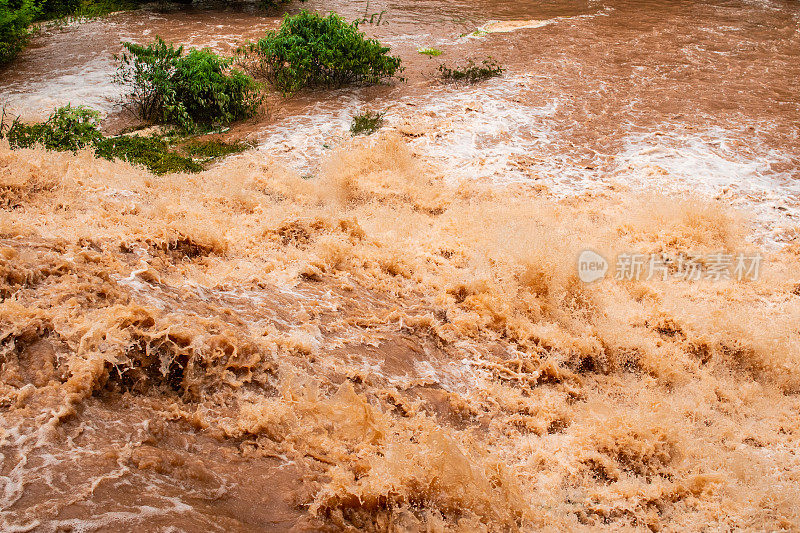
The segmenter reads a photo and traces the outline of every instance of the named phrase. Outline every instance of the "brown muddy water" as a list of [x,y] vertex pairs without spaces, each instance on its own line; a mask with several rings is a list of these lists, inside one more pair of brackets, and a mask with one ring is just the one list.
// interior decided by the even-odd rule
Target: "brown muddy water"
[[[285,531],[780,530],[800,530],[800,246],[800,5],[793,1],[666,2],[308,1],[304,7],[356,18],[383,11],[383,25],[362,25],[404,59],[406,82],[377,87],[303,93],[287,101],[271,96],[264,112],[225,134],[253,141],[256,147],[198,174],[156,177],[126,163],[97,160],[91,155],[0,148],[0,525],[3,531]],[[109,131],[130,123],[111,78],[120,40],[164,39],[226,51],[280,24],[279,14],[244,9],[145,10],[44,29],[14,65],[0,73],[0,101],[27,118],[45,117],[55,105],[88,104],[104,111]],[[587,247],[602,253],[758,253],[764,258],[761,276],[754,280],[606,279],[587,285],[577,276],[576,257]],[[472,86],[444,84],[433,77],[438,64],[495,56],[508,70],[502,77]],[[352,115],[366,109],[386,112],[387,125],[374,136],[352,139],[348,131]],[[438,59],[416,53],[423,46],[443,49]]]

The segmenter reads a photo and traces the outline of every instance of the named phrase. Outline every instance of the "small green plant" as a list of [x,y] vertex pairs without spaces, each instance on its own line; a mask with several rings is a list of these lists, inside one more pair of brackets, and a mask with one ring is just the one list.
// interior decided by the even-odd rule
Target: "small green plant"
[[389,49],[373,39],[368,39],[358,29],[358,23],[348,23],[341,17],[333,13],[325,17],[304,10],[298,15],[286,16],[279,31],[268,32],[264,38],[240,48],[239,53],[242,61],[252,73],[263,77],[286,96],[308,86],[338,87],[349,84],[375,84],[399,74],[402,70],[400,58],[388,55]]
[[351,125],[350,131],[352,136],[363,135],[369,135],[374,133],[383,126],[385,113],[381,113],[368,111],[364,113],[354,116]]
[[505,69],[501,67],[499,63],[493,59],[489,58],[484,60],[482,65],[477,65],[471,58],[466,65],[450,68],[442,64],[439,67],[439,71],[442,78],[446,80],[457,81],[465,81],[469,83],[474,83],[502,75]]
[[426,55],[430,57],[436,57],[441,56],[443,52],[441,50],[434,48],[429,48],[423,48],[416,50],[421,54]]
[[363,16],[358,22],[361,24],[366,24],[375,25],[388,24],[388,22],[383,22],[383,17],[387,10],[383,10],[380,12],[370,12],[370,0],[367,0]]
[[11,119],[7,111],[5,105],[0,111],[0,139],[5,139],[5,132],[10,128],[13,123],[13,119]]
[[152,122],[177,124],[182,130],[191,131],[201,128],[209,129],[216,124],[226,124],[251,115],[255,112],[261,100],[259,87],[253,78],[231,67],[233,59],[220,57],[209,50],[193,50],[184,56],[182,46],[177,47],[157,37],[155,42],[147,46],[126,42],[122,44],[126,51],[117,57],[118,69],[114,80],[129,89],[126,99],[141,118]]
[[217,123],[228,124],[234,121],[254,114],[260,102],[260,90],[253,78],[236,69],[230,69],[233,59],[223,58],[208,50],[193,50],[178,62],[174,78],[177,101],[175,114],[180,126],[191,126],[195,122],[207,126]]

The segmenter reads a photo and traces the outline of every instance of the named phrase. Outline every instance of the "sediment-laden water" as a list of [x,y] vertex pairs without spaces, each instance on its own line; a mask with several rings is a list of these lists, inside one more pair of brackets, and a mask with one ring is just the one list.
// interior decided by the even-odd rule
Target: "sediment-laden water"
[[[257,146],[200,174],[156,177],[129,165],[64,153],[0,149],[0,528],[9,531],[340,531],[501,531],[619,529],[796,530],[800,525],[800,249],[798,224],[800,137],[800,9],[796,2],[507,2],[493,1],[335,2],[311,0],[304,7],[357,18],[383,12],[382,25],[361,25],[404,59],[406,82],[377,87],[308,92],[287,100],[271,97],[263,114],[227,132]],[[111,79],[120,40],[168,40],[226,51],[280,24],[279,16],[250,9],[162,12],[145,10],[44,30],[0,79],[0,100],[27,118],[42,117],[66,102],[102,108],[109,131],[129,122]],[[615,279],[621,254],[684,256],[700,256],[700,280],[677,276],[677,263],[666,264],[667,278]],[[508,69],[502,77],[472,86],[443,84],[433,76],[438,64],[493,55]],[[718,253],[761,258],[760,275],[716,279],[709,275]],[[365,109],[387,112],[387,125],[372,137],[352,139],[348,132],[351,116]],[[577,257],[587,248],[612,261],[605,279],[589,284],[578,278]],[[416,53],[429,45],[445,51],[438,59]]]

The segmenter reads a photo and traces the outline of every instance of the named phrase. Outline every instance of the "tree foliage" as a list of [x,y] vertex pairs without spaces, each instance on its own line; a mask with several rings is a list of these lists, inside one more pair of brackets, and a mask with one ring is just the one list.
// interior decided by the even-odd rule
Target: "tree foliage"
[[29,25],[39,14],[40,8],[34,0],[0,0],[0,66],[4,65],[11,61],[22,49],[27,44],[29,36]]

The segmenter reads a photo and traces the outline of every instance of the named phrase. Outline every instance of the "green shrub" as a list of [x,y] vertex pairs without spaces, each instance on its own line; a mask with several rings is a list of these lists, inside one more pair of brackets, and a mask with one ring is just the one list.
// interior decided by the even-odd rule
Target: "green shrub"
[[72,107],[68,105],[55,110],[45,122],[40,124],[25,124],[15,119],[5,134],[12,146],[23,148],[29,147],[39,144],[50,150],[63,151],[76,151],[93,144],[102,138],[98,125],[99,112],[83,107]]
[[477,65],[471,58],[465,66],[450,68],[443,65],[439,66],[441,77],[447,80],[458,81],[464,81],[472,83],[499,76],[505,71],[494,59],[489,58],[483,61],[481,66]]
[[361,135],[369,135],[375,132],[383,126],[385,113],[381,113],[368,111],[362,114],[354,116],[353,119],[350,130],[352,136]]
[[128,87],[130,92],[126,96],[129,103],[140,117],[146,120],[155,121],[161,119],[164,112],[164,108],[169,105],[174,98],[171,80],[183,51],[183,47],[176,48],[173,44],[165,42],[158,36],[155,42],[147,46],[124,42],[123,46],[127,51],[118,56],[114,55],[119,65],[114,79],[118,84]]
[[29,36],[29,26],[39,13],[40,9],[34,0],[0,0],[0,66],[7,64],[22,50],[27,43]]
[[127,99],[139,116],[148,121],[163,123],[173,123],[185,130],[193,130],[202,127],[208,128],[216,124],[226,124],[254,113],[260,101],[259,86],[250,76],[231,68],[232,59],[221,57],[208,50],[194,50],[183,56],[183,46],[177,47],[158,38],[155,42],[146,46],[127,42],[123,43],[126,51],[116,58],[119,64],[115,81],[129,88]]
[[193,50],[186,56],[180,59],[173,79],[179,108],[176,117],[184,113],[189,120],[205,125],[216,123],[226,124],[253,114],[260,102],[258,86],[252,78],[238,70],[229,69],[234,60],[220,57],[208,50]]
[[304,10],[298,15],[286,16],[279,31],[268,32],[266,36],[255,43],[251,43],[239,50],[244,62],[255,73],[263,76],[280,91],[285,94],[291,94],[306,86],[318,86],[335,87],[350,84],[375,84],[392,77],[402,71],[400,58],[388,55],[389,49],[373,39],[368,39],[358,29],[358,23],[349,24],[341,17],[333,13],[325,17]]

